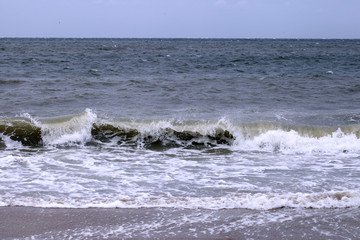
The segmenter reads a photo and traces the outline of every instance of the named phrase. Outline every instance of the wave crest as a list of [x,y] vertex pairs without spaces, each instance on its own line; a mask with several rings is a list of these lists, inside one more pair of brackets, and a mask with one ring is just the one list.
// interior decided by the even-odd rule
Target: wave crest
[[43,146],[67,146],[115,144],[146,148],[156,150],[161,150],[173,147],[198,148],[203,148],[223,146],[230,146],[232,150],[251,151],[265,151],[289,153],[296,152],[304,153],[319,152],[360,152],[360,125],[352,125],[333,127],[287,125],[269,122],[236,123],[221,119],[217,121],[187,121],[153,120],[139,120],[117,119],[113,120],[100,118],[90,109],[86,109],[83,113],[69,116],[47,119],[34,119],[29,115],[13,118],[0,118],[0,147],[7,147],[9,140],[19,142],[24,146],[38,147]]
[[230,194],[220,197],[184,197],[162,198],[157,197],[113,198],[79,199],[62,199],[56,198],[40,199],[23,198],[25,199],[6,199],[4,198],[0,199],[0,206],[22,206],[72,208],[143,208],[154,207],[196,209],[241,209],[264,210],[270,210],[282,208],[294,208],[309,209],[307,208],[324,209],[347,208],[353,207],[357,208],[360,207],[360,193],[357,191],[345,191],[341,192],[331,191],[333,192],[311,193],[288,193],[284,194],[268,193],[244,193]]
[[107,125],[94,125],[92,129],[92,136],[97,140],[104,142],[109,142],[113,139],[116,138],[118,144],[134,144],[143,146],[147,148],[154,149],[166,147],[182,147],[214,146],[221,144],[231,145],[235,137],[227,130],[221,129],[216,129],[214,132],[206,134],[202,134],[196,131],[184,130],[177,130],[170,127],[155,129],[149,129],[146,131],[142,131],[139,129],[128,129],[112,126],[114,125],[105,124]]

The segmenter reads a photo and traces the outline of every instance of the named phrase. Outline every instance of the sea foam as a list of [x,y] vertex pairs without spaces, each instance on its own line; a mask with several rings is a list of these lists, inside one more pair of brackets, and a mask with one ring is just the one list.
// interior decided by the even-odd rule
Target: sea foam
[[90,109],[86,109],[83,113],[76,115],[60,118],[43,120],[41,125],[42,137],[44,144],[49,145],[59,145],[66,144],[70,145],[75,144],[83,144],[90,140],[91,140],[91,132],[92,126],[97,119],[97,115]]
[[268,210],[282,208],[295,208],[304,209],[308,208],[323,209],[360,207],[360,191],[345,191],[341,192],[331,191],[330,192],[312,193],[244,193],[229,194],[222,197],[197,197],[165,198],[154,197],[120,198],[118,199],[114,198],[78,199],[63,199],[50,197],[45,199],[19,198],[14,199],[4,198],[0,198],[0,206],[29,206],[40,207],[63,208],[143,208],[155,207],[166,208],[201,209],[239,209]]

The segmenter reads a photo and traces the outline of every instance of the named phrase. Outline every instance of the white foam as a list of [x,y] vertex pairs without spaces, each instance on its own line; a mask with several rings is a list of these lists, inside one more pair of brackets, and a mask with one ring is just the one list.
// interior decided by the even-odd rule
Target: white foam
[[171,198],[164,198],[152,197],[146,194],[142,197],[134,198],[106,199],[107,198],[85,199],[61,199],[52,197],[39,199],[25,198],[7,199],[4,197],[0,198],[0,206],[24,206],[64,208],[141,208],[152,207],[198,209],[241,209],[268,210],[282,208],[314,208],[319,209],[360,207],[360,191],[350,191],[340,192],[330,191],[332,192],[312,193],[288,193],[284,194],[266,193],[253,193],[231,194],[221,197],[193,197]]
[[39,127],[41,126],[41,124],[36,118],[32,116],[28,113],[23,113],[19,115],[21,116],[19,117],[26,119],[28,121],[29,121],[36,126]]
[[233,147],[236,149],[246,150],[275,151],[287,154],[302,153],[329,153],[360,152],[360,141],[354,133],[347,134],[343,133],[339,128],[337,131],[322,137],[303,136],[293,130],[288,131],[280,130],[270,130],[252,138],[246,139],[238,136]]
[[91,131],[93,123],[97,120],[97,114],[93,113],[91,109],[87,109],[81,114],[61,119],[57,119],[54,121],[44,121],[41,125],[42,137],[44,144],[49,145],[56,145],[78,143],[84,143],[91,139]]
[[0,134],[0,137],[5,145],[7,150],[14,149],[18,149],[23,147],[21,143],[22,142],[12,140],[10,137],[11,136],[5,136],[7,135]]

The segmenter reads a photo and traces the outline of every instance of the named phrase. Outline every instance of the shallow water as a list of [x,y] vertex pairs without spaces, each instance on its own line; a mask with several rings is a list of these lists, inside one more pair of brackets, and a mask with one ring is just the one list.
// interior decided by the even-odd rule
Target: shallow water
[[237,209],[206,210],[202,209],[157,208],[123,209],[94,208],[86,209],[69,209],[17,207],[0,207],[0,214],[10,221],[15,221],[23,227],[20,228],[6,222],[0,222],[0,237],[7,239],[27,239],[31,238],[40,239],[47,239],[51,238],[62,239],[72,238],[81,239],[127,239],[131,238],[152,239],[286,239],[290,237],[297,239],[356,239],[360,237],[358,220],[359,216],[359,209],[290,209],[286,208],[266,211],[259,210]]

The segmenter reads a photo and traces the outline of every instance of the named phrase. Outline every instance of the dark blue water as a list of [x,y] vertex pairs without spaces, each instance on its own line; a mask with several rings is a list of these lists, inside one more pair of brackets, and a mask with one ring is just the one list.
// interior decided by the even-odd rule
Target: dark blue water
[[78,113],[89,107],[100,113],[117,117],[156,118],[217,119],[226,116],[253,121],[253,118],[274,120],[274,114],[283,114],[296,121],[312,121],[298,115],[299,111],[305,115],[323,115],[330,118],[327,123],[320,117],[321,124],[342,124],[343,119],[332,119],[339,115],[356,114],[360,112],[357,103],[360,97],[360,41],[356,40],[246,40],[120,39],[0,39],[0,54],[1,114],[8,116],[24,112],[39,116],[53,116]]

